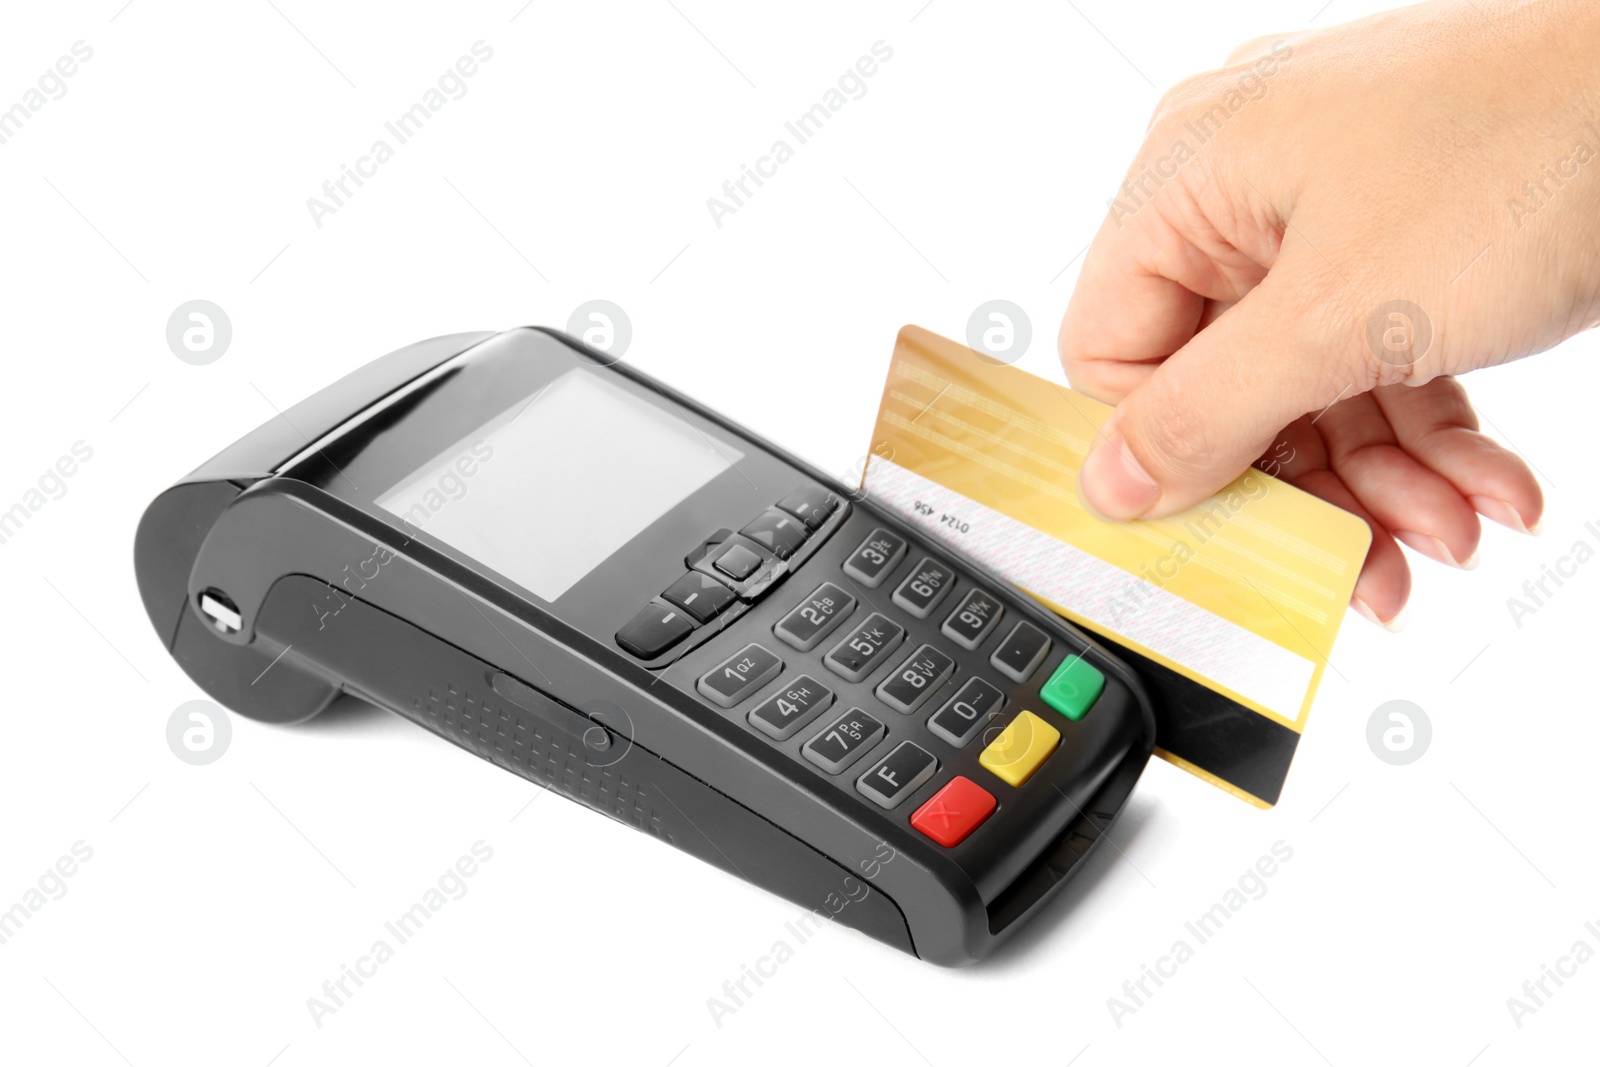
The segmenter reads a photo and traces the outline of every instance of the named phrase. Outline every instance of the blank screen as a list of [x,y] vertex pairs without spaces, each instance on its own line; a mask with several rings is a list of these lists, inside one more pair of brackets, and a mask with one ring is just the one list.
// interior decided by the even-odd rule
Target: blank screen
[[598,374],[575,368],[560,376],[526,404],[516,406],[423,466],[377,500],[378,506],[515,581],[545,601],[554,601],[646,527],[744,456],[723,441],[716,444],[687,421],[637,397]]

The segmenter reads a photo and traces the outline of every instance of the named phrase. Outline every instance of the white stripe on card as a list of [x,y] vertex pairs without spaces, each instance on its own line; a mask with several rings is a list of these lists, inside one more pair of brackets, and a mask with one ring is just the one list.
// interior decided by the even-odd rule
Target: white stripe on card
[[872,457],[864,481],[868,495],[936,539],[977,560],[1021,588],[1084,619],[1124,641],[1165,658],[1293,722],[1298,721],[1316,667],[1312,661],[1137,576],[884,459]]

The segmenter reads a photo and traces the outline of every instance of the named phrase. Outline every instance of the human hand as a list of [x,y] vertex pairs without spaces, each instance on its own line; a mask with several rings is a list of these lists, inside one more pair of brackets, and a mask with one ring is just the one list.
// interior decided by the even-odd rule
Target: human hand
[[1544,507],[1540,487],[1525,462],[1478,431],[1478,419],[1455,375],[1539,352],[1600,321],[1600,5],[1566,0],[1456,0],[1403,9],[1326,30],[1264,39],[1244,45],[1223,69],[1187,79],[1161,100],[1142,147],[1089,251],[1059,335],[1063,363],[1073,387],[1118,406],[1080,474],[1082,495],[1093,509],[1110,519],[1154,518],[1191,507],[1254,463],[1368,521],[1374,537],[1352,604],[1371,620],[1394,626],[1409,594],[1410,574],[1397,541],[1443,563],[1474,566],[1481,515],[1520,531],[1536,529]]

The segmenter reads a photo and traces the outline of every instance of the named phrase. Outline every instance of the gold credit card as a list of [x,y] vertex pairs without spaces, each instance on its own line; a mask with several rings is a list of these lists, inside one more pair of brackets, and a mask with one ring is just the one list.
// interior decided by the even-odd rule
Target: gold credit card
[[1077,494],[1077,474],[1111,407],[910,325],[899,333],[863,478],[864,492],[935,538],[978,560],[1067,619],[1100,636],[1140,674],[1156,705],[1158,755],[1262,808],[1276,803],[1369,545],[1371,532],[1363,520],[1254,468],[1206,502],[1166,520],[1108,523],[1088,512]]

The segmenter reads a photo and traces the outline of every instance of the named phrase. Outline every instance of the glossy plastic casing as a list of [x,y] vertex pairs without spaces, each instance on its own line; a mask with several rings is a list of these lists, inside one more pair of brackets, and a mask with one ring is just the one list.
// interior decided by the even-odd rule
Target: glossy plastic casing
[[[1107,677],[1106,692],[1031,788],[1006,797],[993,830],[947,850],[908,826],[911,805],[885,813],[826,775],[694,693],[694,678],[751,640],[770,639],[780,605],[774,594],[658,663],[640,663],[608,637],[655,587],[623,595],[601,575],[549,604],[372,506],[379,455],[416,435],[430,396],[446,396],[455,369],[478,365],[517,369],[575,363],[607,373],[745,453],[740,486],[730,478],[705,490],[701,506],[772,501],[796,484],[817,483],[847,499],[827,531],[779,581],[813,587],[874,527],[895,531],[917,551],[952,558],[868,499],[672,390],[558,333],[524,329],[447,336],[415,344],[368,364],[242,438],[154,500],[141,521],[134,550],[139,589],[159,638],[202,690],[237,713],[273,724],[304,721],[347,692],[417,722],[478,756],[656,837],[806,908],[934,963],[959,966],[984,957],[1049,900],[1106,833],[1152,753],[1155,719],[1137,678],[1103,648],[965,559],[956,564],[1005,598],[1006,611],[1043,629],[1062,647],[1077,649]],[[205,594],[223,598],[240,616],[237,632],[222,631],[198,609]],[[630,548],[615,573],[656,575],[643,549]]]

